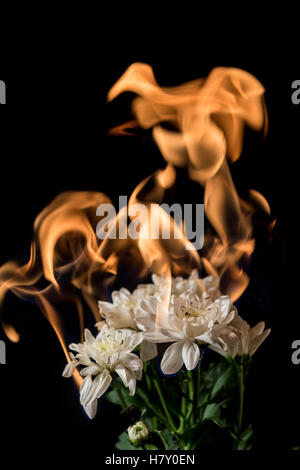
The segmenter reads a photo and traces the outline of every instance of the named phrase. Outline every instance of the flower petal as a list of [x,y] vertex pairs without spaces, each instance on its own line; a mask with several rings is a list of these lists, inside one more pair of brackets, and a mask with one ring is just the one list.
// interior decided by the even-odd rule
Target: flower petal
[[96,376],[96,377],[93,381],[93,392],[96,397],[96,398],[100,398],[107,390],[111,384],[112,378],[108,371],[106,369],[101,373]]
[[200,357],[200,350],[198,345],[194,342],[186,341],[183,345],[182,352],[182,356],[187,370],[193,370],[197,365],[199,361]]
[[83,405],[85,411],[87,415],[90,419],[93,419],[95,416],[97,412],[98,403],[96,399],[86,404],[88,405]]
[[225,320],[230,310],[231,302],[231,300],[229,296],[228,295],[224,295],[219,297],[215,300],[216,305],[218,306],[219,312],[219,322],[221,322]]
[[161,362],[161,369],[164,374],[168,375],[173,374],[179,371],[183,365],[182,350],[184,342],[180,341],[170,345],[165,352]]
[[120,356],[120,358],[122,365],[123,366],[130,370],[134,371],[138,371],[139,370],[143,367],[143,363],[141,359],[135,354],[131,353],[125,353],[124,355]]
[[78,361],[76,360],[71,360],[65,367],[63,373],[62,372],[63,377],[68,378],[72,376],[78,364]]
[[146,362],[151,360],[155,357],[156,357],[158,353],[157,351],[157,347],[155,343],[153,343],[149,342],[145,340],[141,343],[140,350],[140,356],[143,362]]
[[95,340],[95,339],[91,332],[87,329],[84,330],[84,335],[86,343],[89,344],[93,344]]
[[81,377],[82,376],[93,375],[99,374],[100,371],[101,373],[101,367],[96,364],[83,368],[80,372]]
[[151,331],[147,331],[143,333],[144,338],[148,341],[150,342],[157,343],[163,343],[170,342],[174,341],[174,338],[171,337],[171,338],[165,334],[163,334],[167,332],[162,333],[162,332],[158,330],[155,330]]
[[91,376],[86,376],[82,383],[80,387],[80,403],[83,405],[88,402],[88,398],[92,384],[92,380]]
[[122,365],[118,365],[117,367],[116,365],[115,372],[118,374],[122,381],[126,388],[127,387],[128,387],[129,382],[130,378],[130,374],[128,369],[127,369],[123,366]]
[[272,329],[268,329],[263,332],[263,333],[252,340],[249,351],[250,356],[252,356],[257,350],[270,333]]
[[133,373],[131,377],[130,377],[128,385],[129,391],[130,396],[134,396],[136,389],[136,378],[134,374]]

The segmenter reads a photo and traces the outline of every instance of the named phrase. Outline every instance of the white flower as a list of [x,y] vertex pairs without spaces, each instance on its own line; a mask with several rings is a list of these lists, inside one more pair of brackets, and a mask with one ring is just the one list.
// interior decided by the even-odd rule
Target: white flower
[[162,371],[166,374],[173,374],[180,370],[184,363],[188,371],[195,368],[200,358],[200,352],[198,344],[211,343],[211,337],[219,332],[232,321],[236,313],[236,309],[231,304],[229,296],[221,296],[214,299],[203,293],[201,297],[195,294],[189,293],[185,297],[173,296],[171,298],[170,308],[167,320],[168,326],[155,329],[151,332],[145,332],[144,336],[147,340],[155,342],[172,342],[173,344],[167,348],[162,359],[161,366]]
[[240,356],[247,355],[252,356],[271,332],[270,328],[265,330],[265,322],[260,322],[255,326],[251,328],[249,324],[237,315],[232,322],[217,335],[214,340],[212,345],[208,347],[226,357],[230,357],[234,358],[236,355]]
[[[157,303],[158,299],[153,296],[147,286],[145,289],[141,288],[136,289],[133,293],[124,288],[121,289],[112,293],[112,303],[103,301],[98,301],[99,311],[101,315],[105,319],[108,326],[115,328],[130,328],[139,331],[144,331],[148,328],[152,328],[155,323],[157,308]],[[157,349],[155,344],[144,341],[141,343],[140,356],[144,362],[153,359],[157,354]],[[95,325],[102,327],[101,321],[100,324]]]
[[[191,273],[189,277],[185,279],[181,276],[171,279],[171,293],[175,295],[182,296],[192,293],[194,293],[200,296],[205,292],[213,298],[220,295],[219,287],[219,281],[218,277],[211,275],[204,278],[199,278],[198,272],[195,268]],[[165,290],[168,288],[168,280],[166,277],[160,276],[154,274],[152,277],[153,284],[142,284],[138,286],[138,289],[146,290],[148,295],[152,295],[159,298],[164,295]]]
[[84,378],[80,388],[80,401],[88,416],[92,419],[95,415],[97,410],[97,399],[101,397],[109,387],[112,381],[111,372],[116,372],[123,382],[125,386],[129,388],[130,395],[134,395],[136,386],[136,379],[141,380],[143,364],[140,358],[131,352],[143,341],[143,335],[132,330],[128,329],[116,330],[105,325],[101,329],[96,338],[92,334],[87,328],[85,331],[85,340],[83,344],[70,344],[70,349],[76,352],[76,356],[70,353],[71,362],[65,368],[63,372],[63,377],[69,377],[73,374],[76,367],[80,365],[85,367],[79,372]]
[[147,427],[142,421],[139,421],[133,425],[128,427],[128,433],[129,439],[130,441],[133,445],[138,447],[143,442],[141,441],[147,440],[149,435],[149,431]]

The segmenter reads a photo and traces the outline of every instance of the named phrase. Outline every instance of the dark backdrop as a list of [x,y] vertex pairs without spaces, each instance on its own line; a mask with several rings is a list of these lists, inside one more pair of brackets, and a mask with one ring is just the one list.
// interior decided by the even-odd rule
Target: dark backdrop
[[[243,36],[235,37],[231,42],[222,35],[214,46],[200,33],[189,42],[189,35],[183,42],[177,30],[177,42],[172,36],[165,40],[160,39],[160,30],[155,29],[158,46],[150,45],[140,37],[123,35],[117,42],[111,39],[119,34],[117,30],[100,38],[97,34],[75,40],[68,38],[62,43],[49,41],[43,50],[39,50],[37,36],[29,44],[20,42],[12,54],[2,57],[0,79],[6,80],[8,105],[0,110],[1,168],[1,263],[11,259],[26,260],[32,235],[32,225],[37,214],[62,190],[102,190],[116,202],[118,195],[130,194],[138,182],[159,167],[164,167],[164,161],[150,139],[121,138],[115,139],[107,137],[107,129],[129,118],[129,97],[125,96],[113,104],[106,105],[106,92],[132,61],[144,61],[152,65],[158,82],[164,85],[172,85],[207,75],[212,68],[219,65],[240,67],[255,75],[266,88],[266,97],[270,120],[270,130],[266,141],[252,133],[247,133],[242,157],[232,168],[237,187],[242,190],[250,186],[262,192],[269,200],[277,222],[272,243],[267,243],[263,236],[258,237],[257,247],[249,268],[252,282],[240,302],[241,313],[252,323],[263,320],[272,328],[272,334],[254,358],[246,411],[256,430],[256,448],[285,450],[299,444],[299,380],[300,368],[291,364],[291,342],[300,338],[298,295],[298,174],[300,105],[295,107],[291,101],[291,82],[299,78],[300,72],[292,43],[278,49],[277,43],[266,36],[256,44],[245,45]],[[97,419],[90,423],[82,413],[72,381],[60,377],[66,361],[54,333],[35,305],[18,301],[9,295],[5,304],[6,313],[10,316],[21,334],[20,344],[7,343],[7,365],[0,365],[0,401],[2,438],[6,444],[26,444],[28,449],[42,446],[48,451],[59,446],[68,450],[97,446],[108,452],[116,436],[118,411],[113,407],[103,405]],[[196,185],[182,186],[178,189],[183,201],[186,191],[195,202],[199,202]]]

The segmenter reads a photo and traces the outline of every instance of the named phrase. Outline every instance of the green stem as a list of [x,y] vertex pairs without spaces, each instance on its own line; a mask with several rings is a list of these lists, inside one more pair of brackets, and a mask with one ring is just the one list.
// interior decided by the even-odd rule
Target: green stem
[[185,420],[187,411],[187,404],[186,400],[187,386],[187,381],[184,376],[182,390],[183,393],[181,403],[181,411],[180,422],[179,427],[177,432],[180,434],[183,433],[185,424]]
[[200,363],[199,363],[197,371],[196,380],[196,388],[194,396],[194,417],[195,421],[197,421],[198,415],[198,408],[200,389],[200,385],[201,371],[201,367]]
[[164,399],[163,394],[158,381],[157,378],[154,378],[153,382],[157,392],[163,409],[169,424],[171,429],[175,434],[176,431],[176,427],[170,414]]
[[115,385],[115,389],[118,395],[119,400],[123,410],[127,408],[127,406],[120,386],[118,380],[115,380],[114,385]]
[[[192,371],[187,371],[188,380],[189,380],[188,384],[189,394],[189,408],[192,408],[194,404],[194,399],[195,395],[194,390],[194,384],[193,375]],[[191,422],[191,424],[194,424],[194,414],[191,414],[190,418]]]
[[238,373],[239,393],[239,405],[238,424],[238,433],[240,433],[242,428],[243,421],[243,417],[244,397],[244,374],[243,365],[239,365],[238,368]]
[[141,394],[139,389],[137,386],[136,394],[142,399],[146,406],[147,407],[152,410],[155,414],[160,420],[161,421],[165,423],[163,424],[167,424],[167,421],[164,415],[159,408],[154,405],[147,400],[145,400],[144,394]]
[[182,391],[183,391],[181,406],[181,411],[183,416],[185,416],[187,411],[187,400],[186,402],[187,386],[188,386],[186,378],[184,378],[183,381]]
[[164,437],[163,436],[161,432],[162,431],[155,430],[154,431],[159,437],[163,445],[165,450],[168,450],[168,444]]

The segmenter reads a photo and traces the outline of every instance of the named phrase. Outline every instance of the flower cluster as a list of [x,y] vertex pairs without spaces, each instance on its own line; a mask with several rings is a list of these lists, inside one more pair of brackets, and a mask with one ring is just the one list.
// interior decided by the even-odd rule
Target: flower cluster
[[[194,370],[200,359],[200,349],[203,344],[227,358],[247,355],[251,356],[270,333],[269,329],[265,330],[265,326],[262,321],[252,328],[238,315],[236,307],[232,304],[229,296],[220,294],[218,277],[212,276],[200,279],[196,270],[186,280],[181,277],[172,278],[171,283],[165,278],[153,274],[152,284],[141,284],[132,293],[124,288],[112,293],[112,302],[99,301],[99,311],[103,320],[96,325],[99,331],[95,338],[89,330],[85,330],[85,341],[81,344],[71,344],[69,348],[77,354],[70,353],[71,362],[66,366],[63,375],[69,378],[78,366],[82,367],[80,373],[84,378],[80,391],[80,401],[89,417],[93,419],[97,410],[97,401],[109,388],[116,373],[125,385],[129,390],[131,396],[135,394],[136,381],[142,378],[143,364],[158,355],[157,343],[171,343],[165,351],[161,360],[161,370],[165,375],[174,374],[184,366],[188,370]],[[139,352],[135,351],[139,345]]]

